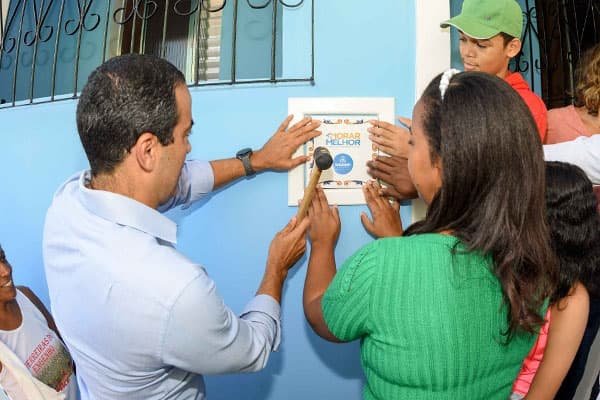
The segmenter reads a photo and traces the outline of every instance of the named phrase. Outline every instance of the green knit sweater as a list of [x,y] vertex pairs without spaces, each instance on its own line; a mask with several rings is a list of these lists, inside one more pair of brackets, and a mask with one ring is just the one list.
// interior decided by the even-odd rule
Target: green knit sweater
[[322,307],[325,320],[331,332],[339,339],[345,341],[361,339],[361,363],[367,379],[363,394],[365,399],[437,399],[507,399],[523,360],[535,341],[535,335],[518,334],[507,344],[503,334],[507,327],[507,317],[500,284],[490,270],[492,260],[475,253],[465,253],[462,245],[458,244],[457,252],[452,250],[459,240],[452,236],[436,234],[424,234],[413,236],[378,240],[364,247],[352,256],[339,270],[323,298]]

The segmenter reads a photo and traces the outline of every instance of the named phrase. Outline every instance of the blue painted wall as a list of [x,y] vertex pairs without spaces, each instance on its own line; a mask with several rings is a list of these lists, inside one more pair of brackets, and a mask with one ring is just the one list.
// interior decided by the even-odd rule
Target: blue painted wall
[[[358,1],[328,0],[316,2],[316,85],[247,86],[192,89],[194,125],[190,158],[211,159],[231,157],[238,149],[248,146],[256,148],[263,144],[286,115],[288,96],[391,96],[396,98],[397,114],[411,115],[414,89],[414,3],[410,1],[383,0],[372,7]],[[42,264],[41,241],[44,216],[54,190],[72,173],[88,165],[79,143],[74,122],[75,101],[0,110],[3,141],[3,150],[0,159],[0,180],[3,190],[0,199],[0,240],[13,264],[16,283],[29,285],[48,304],[48,299]],[[240,181],[186,212],[176,212],[173,216],[180,224],[178,249],[205,267],[217,283],[221,296],[238,313],[255,292],[262,274],[270,240],[296,211],[287,206],[287,173],[267,173],[246,181]],[[305,257],[291,274],[286,285],[283,306],[284,338],[280,352],[273,355],[266,370],[256,374],[207,377],[210,399],[360,399],[363,381],[357,343],[338,345],[326,343],[311,332],[304,319],[301,301],[306,265]],[[364,207],[344,207],[341,211],[343,226],[337,250],[338,261],[342,261],[371,239],[360,224],[359,216]],[[298,55],[284,54],[283,68],[293,70]],[[168,265],[163,278],[168,285]]]

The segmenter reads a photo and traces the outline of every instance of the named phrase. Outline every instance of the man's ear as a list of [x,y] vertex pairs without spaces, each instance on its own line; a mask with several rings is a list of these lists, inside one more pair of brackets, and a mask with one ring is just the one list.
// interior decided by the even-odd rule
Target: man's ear
[[512,58],[518,55],[521,50],[522,44],[521,40],[518,38],[514,38],[509,42],[508,42],[505,48],[506,48],[507,54],[509,58]]
[[141,169],[147,172],[151,172],[156,168],[160,155],[160,150],[161,146],[155,134],[148,132],[143,132],[138,138],[135,145],[132,147],[131,152]]

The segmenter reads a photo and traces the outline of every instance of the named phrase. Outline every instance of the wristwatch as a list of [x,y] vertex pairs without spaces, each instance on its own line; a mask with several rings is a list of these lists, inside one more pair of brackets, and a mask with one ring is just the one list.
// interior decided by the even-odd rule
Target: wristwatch
[[253,153],[252,149],[250,148],[246,148],[239,150],[236,154],[236,158],[240,160],[242,162],[245,172],[246,177],[250,177],[256,174],[256,172],[252,167],[250,160],[250,158]]

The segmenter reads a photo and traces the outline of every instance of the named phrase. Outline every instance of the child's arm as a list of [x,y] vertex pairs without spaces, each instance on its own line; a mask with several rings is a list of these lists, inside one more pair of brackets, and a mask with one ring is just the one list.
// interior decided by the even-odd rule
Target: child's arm
[[532,400],[553,399],[569,369],[581,342],[587,322],[589,311],[589,296],[583,284],[577,283],[569,295],[552,305],[550,324],[547,343],[542,360],[525,399]]

